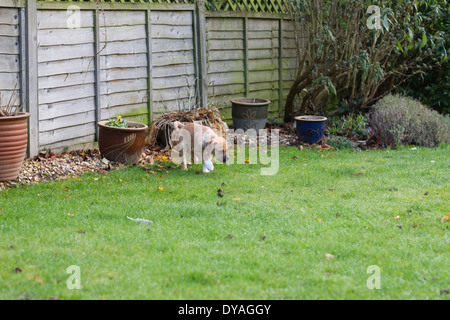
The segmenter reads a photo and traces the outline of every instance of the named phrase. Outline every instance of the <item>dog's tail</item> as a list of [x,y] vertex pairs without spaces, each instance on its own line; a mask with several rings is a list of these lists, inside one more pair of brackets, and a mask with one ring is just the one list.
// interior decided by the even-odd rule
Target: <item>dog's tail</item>
[[173,124],[174,129],[177,130],[178,130],[184,127],[184,124],[180,123],[182,122],[177,121],[176,120]]

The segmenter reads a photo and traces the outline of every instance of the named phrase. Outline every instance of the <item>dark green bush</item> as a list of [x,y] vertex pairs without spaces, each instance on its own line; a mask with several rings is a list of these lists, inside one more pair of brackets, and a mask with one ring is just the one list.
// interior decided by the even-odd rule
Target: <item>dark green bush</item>
[[446,143],[450,141],[450,117],[444,116],[433,110],[423,105],[418,101],[412,98],[398,95],[388,95],[379,101],[372,109],[368,117],[370,125],[375,132],[376,137],[382,142],[394,147],[403,144],[410,144],[428,147],[433,147],[442,143]]
[[336,136],[332,135],[328,137],[326,141],[326,144],[331,146],[335,149],[341,150],[346,149],[352,149],[354,146],[352,140],[343,136]]

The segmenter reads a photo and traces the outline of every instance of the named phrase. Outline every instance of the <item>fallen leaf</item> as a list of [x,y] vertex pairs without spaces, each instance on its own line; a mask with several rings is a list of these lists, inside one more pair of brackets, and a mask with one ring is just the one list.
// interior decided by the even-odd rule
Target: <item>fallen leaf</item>
[[321,223],[323,222],[323,219],[319,218],[316,220]]
[[266,234],[265,236],[264,234],[260,239],[260,241],[265,241],[267,238]]
[[156,188],[159,190],[157,191],[164,191],[165,189],[161,187]]
[[250,161],[247,157],[244,161],[245,163],[249,163]]
[[233,198],[233,201],[241,201],[241,198]]
[[98,178],[91,178],[95,181],[98,181],[100,179]]
[[356,172],[358,173],[354,173],[353,176],[362,176],[365,174],[361,172]]
[[429,195],[429,192],[427,190],[424,195],[427,196]]
[[325,255],[327,259],[333,259],[335,256],[331,254],[326,253],[328,254]]
[[14,270],[15,273],[22,273],[22,269],[20,267],[16,267]]
[[450,215],[446,215],[439,221],[444,222],[449,221],[450,219]]
[[395,219],[400,219],[400,216],[396,216]]

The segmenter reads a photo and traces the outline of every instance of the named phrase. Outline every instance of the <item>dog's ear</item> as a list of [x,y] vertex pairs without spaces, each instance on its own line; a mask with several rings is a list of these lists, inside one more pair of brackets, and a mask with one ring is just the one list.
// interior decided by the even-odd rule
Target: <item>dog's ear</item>
[[181,123],[182,122],[176,121],[170,124],[170,126],[175,130],[177,130],[185,126]]

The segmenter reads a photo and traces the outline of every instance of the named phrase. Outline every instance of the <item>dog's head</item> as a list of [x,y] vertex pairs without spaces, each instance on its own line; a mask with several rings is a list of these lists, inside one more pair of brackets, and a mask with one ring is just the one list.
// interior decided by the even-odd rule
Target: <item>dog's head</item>
[[213,153],[217,160],[223,163],[225,163],[229,160],[229,156],[227,154],[227,140],[221,137],[213,137],[212,139],[206,142],[206,147],[212,147]]

